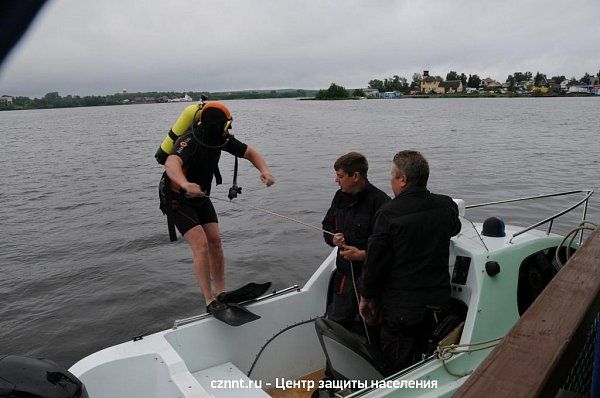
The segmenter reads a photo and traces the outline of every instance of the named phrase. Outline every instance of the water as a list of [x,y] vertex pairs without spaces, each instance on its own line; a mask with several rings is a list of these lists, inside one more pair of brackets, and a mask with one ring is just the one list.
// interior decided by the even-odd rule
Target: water
[[[191,252],[183,241],[169,243],[165,219],[158,209],[157,186],[162,170],[152,157],[160,141],[186,104],[154,104],[148,105],[0,112],[0,143],[5,152],[0,158],[0,303],[0,353],[48,357],[67,367],[92,352],[127,340],[138,334],[170,328],[173,320],[201,313],[205,307],[192,273]],[[476,203],[573,189],[600,188],[599,153],[600,98],[520,99],[451,99],[323,102],[286,100],[254,100],[226,102],[234,116],[234,134],[263,153],[278,183],[268,189],[261,188],[256,170],[243,160],[238,180],[245,190],[239,200],[285,214],[318,226],[336,189],[332,164],[339,155],[355,149],[364,153],[370,161],[369,180],[391,194],[389,179],[390,160],[398,150],[412,148],[422,151],[431,164],[430,190]],[[215,201],[222,231],[228,287],[236,287],[248,281],[272,280],[276,289],[304,283],[330,251],[315,230],[254,211]],[[491,214],[502,216],[507,222],[524,226],[556,212],[571,201],[563,199],[468,212],[476,222]],[[224,153],[221,168],[226,183],[213,190],[213,196],[226,197],[233,167],[232,157]],[[590,205],[588,219],[600,222],[600,207],[596,194]],[[580,212],[555,225],[563,232],[577,223]]]

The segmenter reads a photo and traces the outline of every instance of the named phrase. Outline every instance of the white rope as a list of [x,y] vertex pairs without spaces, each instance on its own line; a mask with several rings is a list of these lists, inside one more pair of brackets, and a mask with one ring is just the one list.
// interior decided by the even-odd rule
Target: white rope
[[[245,203],[234,202],[223,198],[213,197],[205,195],[204,197],[224,202],[229,203],[235,204],[242,207],[247,207],[256,210],[297,223],[330,235],[332,236],[335,235],[334,233],[304,222],[285,215],[280,214],[267,209],[262,208],[257,206],[250,205]],[[358,293],[352,261],[349,260],[350,262],[352,281],[355,295],[357,302],[357,306],[360,306],[360,298]],[[364,327],[366,339],[369,345],[371,342],[367,326],[365,320],[361,317],[360,317]]]
[[[578,226],[567,233],[561,241],[556,250],[555,257],[556,267],[557,271],[561,269],[564,265],[561,260],[559,254],[561,248],[567,240],[567,239],[571,238],[567,247],[566,245],[566,256],[567,262],[571,255],[570,250],[573,243],[579,232],[583,234],[584,230],[593,231],[599,226],[591,221],[583,220]],[[589,224],[591,226],[585,226]]]
[[[355,279],[355,276],[353,268],[353,262],[349,259],[351,269],[352,283],[353,283],[354,291],[357,302],[357,306],[359,309],[360,305],[360,297],[359,297]],[[366,339],[368,344],[369,344],[370,346],[371,342],[366,322],[362,316],[360,314],[360,310],[359,312],[359,317],[361,320],[363,324],[365,332]]]
[[[448,369],[446,361],[452,358],[454,355],[462,353],[473,352],[489,349],[497,345],[503,337],[476,343],[464,344],[453,344],[446,346],[438,346],[434,353],[435,356],[442,361],[443,366],[447,373],[458,378],[461,378],[470,374],[474,371],[472,370],[462,374],[454,373]],[[477,348],[470,348],[475,347]]]
[[278,217],[300,224],[305,226],[333,236],[335,233],[328,231],[321,228],[293,218],[267,209],[256,206],[250,205],[246,203],[240,203],[237,201],[232,201],[228,199],[221,198],[204,195],[203,197],[228,203],[235,204],[241,207],[245,207],[260,211]]

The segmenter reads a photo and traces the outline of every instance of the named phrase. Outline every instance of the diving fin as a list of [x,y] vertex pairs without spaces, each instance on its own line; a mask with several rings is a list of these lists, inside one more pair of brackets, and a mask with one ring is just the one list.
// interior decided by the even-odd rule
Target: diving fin
[[227,292],[224,292],[218,295],[217,299],[219,302],[228,304],[235,303],[239,303],[257,298],[263,295],[271,286],[271,282],[268,282],[260,284],[251,282],[235,290]]
[[260,319],[259,315],[253,313],[240,305],[233,303],[227,304],[214,299],[207,307],[207,312],[211,313],[215,318],[231,326],[239,326],[255,320]]

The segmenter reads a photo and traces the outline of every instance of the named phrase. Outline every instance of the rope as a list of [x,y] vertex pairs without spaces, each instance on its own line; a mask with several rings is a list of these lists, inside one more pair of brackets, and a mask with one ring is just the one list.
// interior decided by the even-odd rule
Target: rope
[[[574,228],[565,235],[558,246],[555,254],[556,270],[559,271],[564,265],[561,260],[559,255],[560,249],[569,238],[571,238],[567,247],[566,245],[566,256],[567,262],[571,255],[570,250],[573,243],[579,232],[583,233],[584,230],[593,231],[599,226],[591,221],[584,220],[577,226],[579,227]],[[590,225],[592,226],[585,226]]]
[[[360,304],[360,297],[359,297],[355,279],[355,276],[353,268],[353,262],[349,260],[350,264],[352,281],[354,289],[355,296],[357,301],[357,305],[359,308]],[[359,312],[359,316],[363,324],[365,332],[365,336],[368,344],[370,345],[371,344],[371,340],[369,334],[366,322]]]
[[[246,207],[256,210],[300,224],[319,231],[333,236],[334,233],[304,222],[285,215],[280,214],[267,209],[256,206],[251,205],[244,203],[235,202],[221,198],[216,197],[204,196],[212,199],[229,203],[235,204],[239,206]],[[350,262],[351,274],[354,291],[357,302],[357,306],[361,305],[360,304],[360,296],[359,298],[356,282],[352,260]],[[366,339],[369,345],[371,342],[367,326],[365,320],[360,317],[364,327]]]
[[[459,345],[453,344],[446,346],[439,346],[434,352],[435,357],[442,361],[443,366],[447,373],[455,377],[460,378],[471,374],[473,370],[460,374],[452,372],[447,366],[446,361],[452,358],[454,355],[462,353],[473,352],[489,349],[497,345],[503,337],[476,343],[465,344]],[[465,348],[460,350],[457,348]],[[477,348],[470,348],[475,347]]]
[[[235,204],[242,207],[247,207],[256,210],[300,224],[305,226],[333,236],[334,233],[304,222],[285,215],[280,214],[267,209],[262,208],[257,206],[250,205],[246,203],[239,203],[238,201],[234,202],[223,198],[213,197],[205,195],[205,197],[212,199],[229,203]],[[357,302],[357,306],[361,305],[360,304],[360,296],[359,298],[356,282],[352,261],[350,261],[351,274],[354,291]],[[369,345],[371,341],[368,330],[365,320],[360,317],[364,327],[366,339]]]
[[477,229],[472,221],[463,217],[460,217],[463,219],[469,222],[475,231],[481,242],[486,250],[487,251],[489,252],[489,248],[488,248],[483,240],[483,239],[477,230]]
[[227,199],[205,195],[203,197],[228,203],[234,204],[241,207],[245,207],[260,211],[268,214],[288,220],[305,226],[333,236],[334,233],[323,229],[319,227],[315,226],[294,218],[281,214],[275,212],[267,209],[256,206],[250,205],[246,203],[240,203],[237,201],[232,201]]

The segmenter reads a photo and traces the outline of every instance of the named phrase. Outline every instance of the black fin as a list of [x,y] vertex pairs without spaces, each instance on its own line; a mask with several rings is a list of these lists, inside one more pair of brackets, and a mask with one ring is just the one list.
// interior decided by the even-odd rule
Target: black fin
[[271,286],[271,282],[268,282],[260,284],[251,282],[235,290],[228,292],[224,292],[220,294],[217,298],[218,301],[228,304],[233,303],[239,303],[257,298],[263,295]]
[[222,303],[215,300],[207,307],[207,312],[211,313],[215,318],[231,326],[239,326],[255,320],[260,319],[259,315],[255,314],[243,307],[233,303],[229,304]]

